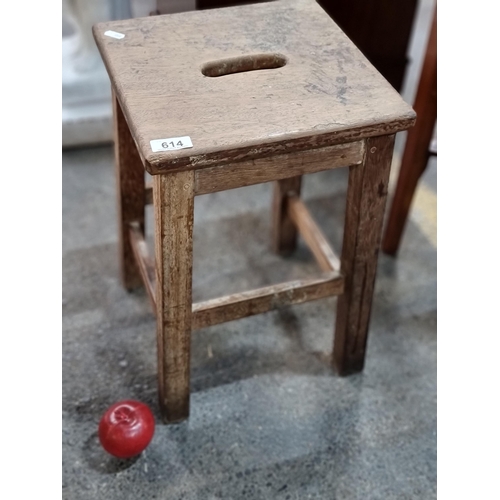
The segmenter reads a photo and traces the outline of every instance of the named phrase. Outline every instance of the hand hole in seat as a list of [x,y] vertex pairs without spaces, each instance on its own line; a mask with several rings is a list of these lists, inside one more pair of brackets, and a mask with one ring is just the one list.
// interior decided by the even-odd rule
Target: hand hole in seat
[[282,67],[286,65],[287,61],[286,57],[280,54],[256,54],[254,55],[248,55],[214,61],[209,62],[204,64],[201,69],[202,74],[208,77],[218,77],[235,73],[266,69],[273,69]]

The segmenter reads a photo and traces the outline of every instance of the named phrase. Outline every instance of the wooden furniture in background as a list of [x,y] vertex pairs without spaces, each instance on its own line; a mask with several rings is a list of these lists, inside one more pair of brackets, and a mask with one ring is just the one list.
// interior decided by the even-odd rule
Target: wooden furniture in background
[[[343,376],[363,369],[380,238],[395,134],[412,126],[416,114],[343,33],[316,2],[308,0],[290,0],[97,24],[93,31],[114,91],[119,194],[122,277],[125,288],[135,286],[140,275],[156,312],[160,409],[165,422],[177,422],[189,416],[190,331],[285,306],[334,295],[339,296],[332,363]],[[298,230],[309,245],[323,272],[310,279],[290,282],[192,304],[192,245],[194,196],[269,181],[277,182],[273,202],[273,248],[286,255],[294,248]],[[341,167],[350,168],[342,256],[337,258],[300,198],[301,175]],[[155,265],[148,254],[144,234],[144,204],[152,199],[155,216]],[[143,168],[153,176],[153,190],[144,187]],[[185,135],[191,138],[192,147],[172,150],[170,144],[185,146]],[[151,141],[161,139],[161,151],[153,151]],[[120,39],[105,35],[109,29],[125,36]]]
[[408,132],[397,184],[389,215],[382,245],[383,251],[388,254],[393,255],[397,253],[410,208],[418,182],[428,163],[429,156],[437,152],[430,147],[437,117],[437,10],[435,9],[432,24],[414,104],[414,108],[418,117],[414,128]]

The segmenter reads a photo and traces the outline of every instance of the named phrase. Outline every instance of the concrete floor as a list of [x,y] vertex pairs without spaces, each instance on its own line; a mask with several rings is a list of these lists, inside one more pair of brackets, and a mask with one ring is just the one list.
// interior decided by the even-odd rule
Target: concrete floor
[[[197,331],[192,337],[192,381],[191,414],[189,421],[173,426],[159,425],[148,449],[138,458],[122,462],[107,455],[97,441],[97,423],[108,406],[121,399],[134,398],[149,404],[158,419],[156,368],[155,322],[145,292],[125,293],[118,280],[113,152],[110,146],[63,153],[63,499],[306,499],[430,499],[436,497],[436,252],[435,223],[436,163],[432,161],[421,184],[397,259],[381,255],[364,373],[341,379],[329,368],[336,299],[325,299]],[[196,198],[194,240],[194,300],[198,300],[317,273],[313,258],[302,242],[293,257],[284,261],[269,252],[270,185],[266,184]],[[314,216],[336,249],[341,247],[347,172],[340,170],[307,176],[303,193]],[[149,210],[147,228],[151,234],[152,214]],[[411,81],[405,95],[412,95]]]
[[[158,418],[156,383],[155,324],[145,292],[126,293],[118,280],[112,151],[110,147],[63,153],[63,499],[159,498],[172,499],[252,498],[305,499],[430,499],[436,495],[436,249],[415,221],[411,219],[397,260],[381,254],[365,373],[341,379],[330,370],[328,359],[332,345],[335,299],[326,299],[201,330],[193,334],[191,418],[178,426],[158,426],[150,447],[135,461],[117,461],[100,449],[96,437],[98,420],[107,407],[120,399],[133,398],[149,404]],[[268,252],[270,185],[261,185],[196,198],[194,288],[195,300],[316,273],[315,263],[303,243],[292,259],[282,260]],[[340,248],[347,173],[341,170],[306,177],[305,194],[309,207],[335,247]],[[427,176],[431,179],[436,170],[431,168]]]

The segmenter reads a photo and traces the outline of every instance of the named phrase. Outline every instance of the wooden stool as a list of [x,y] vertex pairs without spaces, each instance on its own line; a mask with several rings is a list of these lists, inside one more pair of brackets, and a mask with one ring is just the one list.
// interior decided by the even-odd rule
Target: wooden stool
[[[156,310],[160,407],[165,422],[177,422],[189,416],[190,333],[196,329],[268,311],[277,307],[338,295],[333,362],[340,375],[362,371],[395,133],[411,126],[416,118],[414,112],[313,0],[291,0],[102,23],[93,27],[94,34],[114,90],[115,147],[117,168],[122,280],[128,290],[143,283]],[[298,230],[309,245],[323,272],[322,278],[286,283],[192,304],[192,243],[194,196],[276,180],[273,204],[273,248],[282,255],[294,250]],[[340,167],[349,167],[345,229],[340,263],[300,198],[301,175]],[[155,266],[148,255],[144,235],[145,204],[153,201],[155,217]],[[152,191],[145,186],[143,166],[153,177]]]

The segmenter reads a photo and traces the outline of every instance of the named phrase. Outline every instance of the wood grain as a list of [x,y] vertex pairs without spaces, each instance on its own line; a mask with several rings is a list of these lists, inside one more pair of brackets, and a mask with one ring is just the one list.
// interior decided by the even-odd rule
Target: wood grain
[[334,365],[341,376],[361,371],[364,365],[367,338],[376,273],[381,234],[394,141],[394,135],[367,139],[365,163],[350,167],[347,196],[344,234],[341,261],[341,272],[345,279],[345,290],[343,295],[338,298],[333,357]]
[[287,209],[288,209],[289,218],[298,229],[301,235],[316,259],[320,268],[324,271],[336,271],[340,270],[340,260],[334,252],[323,233],[312,217],[303,201],[297,196],[291,196],[288,201]]
[[[206,167],[266,157],[276,153],[286,153],[323,147],[404,130],[413,124],[415,116],[413,111],[314,0],[281,0],[229,8],[106,22],[94,25],[93,32],[113,86],[118,95],[147,170],[151,173]],[[213,78],[203,75],[201,69],[205,63],[259,54],[282,54],[288,62],[280,68],[241,72]],[[191,136],[194,148],[152,153],[150,140],[184,136]],[[105,36],[105,30],[113,30],[126,35],[121,41]]]
[[302,303],[334,295],[340,295],[343,291],[343,277],[337,272],[326,273],[322,278],[301,280],[294,281],[254,290],[193,304],[193,328],[197,329],[269,311],[287,305]]
[[355,142],[295,153],[279,154],[266,158],[262,158],[197,170],[195,176],[195,194],[199,195],[272,181],[285,179],[302,175],[361,163],[364,156],[364,141]]
[[190,171],[153,177],[153,192],[155,217],[156,295],[159,385],[160,409],[165,423],[177,422],[189,416],[190,371],[190,348],[192,293],[192,242],[194,199],[194,173]]
[[113,97],[114,137],[115,165],[115,174],[117,182],[117,204],[119,235],[118,239],[121,279],[125,288],[129,290],[142,285],[140,272],[136,264],[129,238],[129,224],[135,222],[139,225],[140,231],[144,232],[145,204],[145,190],[144,169],[120,105],[114,94]]

